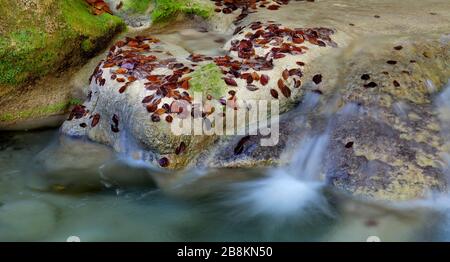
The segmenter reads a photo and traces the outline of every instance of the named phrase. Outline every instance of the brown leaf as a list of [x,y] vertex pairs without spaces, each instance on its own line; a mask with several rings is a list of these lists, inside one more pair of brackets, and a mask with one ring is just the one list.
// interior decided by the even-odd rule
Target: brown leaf
[[316,74],[315,76],[314,74],[312,81],[313,79],[313,81],[316,85],[322,82],[322,75],[320,74]]
[[301,36],[294,36],[296,37],[292,37],[294,38],[292,39],[294,43],[299,44],[303,43],[304,42],[304,38]]
[[184,80],[182,83],[181,87],[186,90],[188,90],[190,86],[189,85],[189,81],[188,80]]
[[94,115],[91,123],[91,127],[94,127],[99,123],[100,119],[100,113],[99,115],[98,113]]
[[151,118],[152,122],[159,122],[160,120],[160,116],[156,114],[152,114]]
[[223,78],[226,84],[232,86],[237,86],[237,84],[235,80],[231,78],[225,78],[227,77]]
[[116,74],[123,74],[127,73],[128,70],[124,68],[120,68],[116,70]]
[[169,115],[167,115],[166,118],[165,118],[168,123],[171,123],[173,121],[173,117]]
[[115,66],[116,64],[113,62],[109,63],[105,63],[103,66],[103,68],[110,68]]
[[291,96],[291,91],[284,83],[282,79],[279,79],[278,82],[278,87],[284,96],[288,98]]
[[273,58],[276,59],[284,58],[285,56],[286,55],[279,53],[277,53],[273,55]]
[[165,167],[169,166],[170,163],[168,158],[166,157],[162,157],[158,162],[161,167]]
[[153,103],[149,104],[146,106],[147,111],[151,113],[155,112],[157,109],[157,105]]
[[282,73],[282,76],[284,80],[287,80],[289,78],[290,74],[289,75],[289,70],[285,69]]
[[176,155],[179,155],[185,152],[186,148],[186,144],[183,142],[182,141],[178,147],[177,147],[175,151]]
[[119,89],[119,93],[124,93],[131,82],[129,82],[124,85]]
[[162,115],[162,114],[166,113],[166,109],[162,108],[157,109],[154,113],[154,114],[158,115]]
[[269,79],[270,79],[268,75],[264,74],[262,74],[260,78],[260,83],[264,86],[268,84]]
[[270,5],[266,8],[269,10],[277,10],[281,7],[278,5]]
[[147,103],[151,102],[154,98],[154,95],[152,95],[144,97],[144,100],[143,98],[142,103]]
[[253,79],[256,81],[259,81],[260,79],[260,77],[257,72],[252,72],[251,74]]
[[278,99],[278,93],[275,89],[271,89],[270,92],[273,98]]

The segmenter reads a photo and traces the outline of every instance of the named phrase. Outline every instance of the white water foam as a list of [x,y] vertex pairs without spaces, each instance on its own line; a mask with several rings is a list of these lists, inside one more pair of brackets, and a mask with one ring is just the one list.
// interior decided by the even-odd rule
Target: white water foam
[[269,171],[267,177],[254,181],[240,183],[233,186],[234,197],[230,203],[233,207],[241,208],[245,210],[243,214],[253,216],[269,216],[278,220],[292,217],[296,217],[319,212],[326,212],[327,202],[322,193],[323,182],[318,179],[321,169],[322,156],[327,145],[328,136],[323,135],[321,136],[304,139],[293,158],[292,164],[286,167],[275,168]]

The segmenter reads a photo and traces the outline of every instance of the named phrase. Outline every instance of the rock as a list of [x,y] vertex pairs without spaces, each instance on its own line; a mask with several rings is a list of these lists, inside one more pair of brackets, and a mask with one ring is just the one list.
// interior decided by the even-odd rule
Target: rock
[[146,189],[155,187],[155,183],[151,175],[149,175],[148,169],[142,166],[135,166],[131,165],[125,161],[117,160],[108,162],[101,166],[100,166],[98,171],[100,175],[101,181],[104,187],[111,188],[146,188]]
[[[165,53],[169,49],[155,39],[149,38],[140,44],[148,50],[130,47],[130,59],[123,59],[121,55],[122,50],[121,45],[125,42],[120,42],[113,49],[106,63],[102,63],[94,74],[91,89],[91,98],[85,104],[86,108],[79,107],[79,113],[74,110],[70,121],[66,121],[62,129],[64,133],[77,136],[87,135],[92,140],[111,145],[119,152],[124,152],[123,143],[124,139],[136,140],[138,144],[141,144],[153,150],[147,152],[145,158],[156,163],[161,159],[154,154],[175,154],[175,149],[183,142],[194,151],[196,145],[206,137],[182,136],[171,135],[170,128],[171,119],[166,111],[171,109],[172,100],[171,96],[176,96],[187,100],[191,99],[190,95],[181,88],[176,92],[172,92],[168,98],[164,97],[162,91],[166,92],[166,88],[161,89],[159,83],[165,78],[173,77],[166,83],[177,85],[177,81],[184,73],[192,70],[184,66],[177,68],[179,63],[184,63],[188,67],[192,62],[185,59],[178,61],[172,56]],[[151,68],[159,63],[155,63],[158,59],[163,65],[153,71]],[[174,158],[168,164],[174,166],[179,164]],[[179,161],[187,161],[186,154],[182,154]],[[110,69],[108,63],[117,63],[123,67],[119,68],[113,64]],[[139,59],[147,59],[143,64],[139,64]],[[135,41],[130,39],[128,43],[132,46]],[[97,118],[95,125],[93,121],[95,114]],[[147,77],[155,81],[154,85]],[[144,57],[147,52],[154,52]],[[130,74],[122,72],[130,70]],[[175,70],[178,74],[172,74]],[[151,71],[154,75],[150,76]]]
[[186,0],[182,1],[176,0],[155,0],[155,9],[151,12],[152,22],[155,23],[164,23],[176,18],[179,15],[195,15],[205,19],[211,17],[213,10],[214,6],[211,1],[203,0]]
[[[401,50],[396,50],[398,43],[384,46],[382,54],[369,49],[359,51],[354,55],[359,59],[348,58],[345,73],[345,88],[339,90],[343,104],[355,103],[360,111],[338,119],[332,126],[328,172],[328,179],[333,185],[357,195],[361,195],[381,199],[394,199],[401,200],[424,197],[432,191],[445,191],[447,187],[445,168],[446,164],[442,156],[446,151],[441,131],[442,124],[436,114],[436,108],[433,101],[450,77],[450,47],[438,41],[425,40],[411,43],[403,42]],[[361,79],[362,74],[368,74],[371,78],[367,80]],[[430,88],[430,81],[435,88]],[[370,83],[375,83],[372,88]]]
[[68,137],[60,137],[57,142],[49,146],[37,154],[34,160],[33,169],[29,170],[30,178],[27,183],[30,188],[45,191],[52,191],[61,193],[95,191],[103,188],[101,173],[100,168],[115,159],[111,149],[103,145]]
[[382,242],[395,241],[409,241],[417,239],[419,232],[428,231],[443,218],[434,210],[419,206],[411,207],[396,208],[387,206],[380,203],[365,201],[359,201],[352,198],[334,195],[335,199],[339,199],[338,206],[336,212],[340,214],[340,218],[327,235],[320,239],[324,241],[345,241],[366,242],[378,240]]
[[57,221],[57,209],[48,203],[38,200],[19,200],[21,201],[9,202],[0,205],[0,224],[2,225],[0,228],[0,241],[38,241],[44,238],[55,229]]
[[[309,91],[302,100],[304,104],[297,107],[281,115],[279,119],[279,128],[278,141],[275,145],[265,146],[261,143],[261,139],[266,139],[269,137],[260,134],[252,136],[244,136],[244,135],[225,138],[218,142],[215,146],[201,154],[197,162],[199,167],[208,168],[251,168],[269,166],[281,166],[289,164],[292,160],[292,156],[299,150],[299,143],[309,135],[313,136],[318,135],[324,132],[327,126],[327,118],[313,114],[319,105],[320,95]],[[240,145],[242,149],[236,152]]]
[[154,1],[150,0],[106,0],[111,9],[114,14],[122,18],[126,23],[128,25],[132,27],[144,27],[149,26],[151,22],[151,18],[150,14],[154,8]]
[[185,1],[175,0],[107,0],[107,2],[111,8],[112,12],[123,19],[130,27],[148,27],[151,23],[154,26],[165,26],[177,21],[185,21],[189,19],[194,19],[198,18],[203,19],[208,19],[213,15],[214,6],[211,1],[207,0],[183,0]]
[[[124,24],[121,19],[106,13],[97,16],[91,13],[91,7],[83,0],[68,1],[38,0],[28,1],[0,1],[0,55],[1,59],[0,66],[1,75],[0,80],[0,128],[12,128],[23,121],[37,120],[66,112],[70,106],[79,102],[72,93],[74,87],[70,80],[80,66],[105,46],[116,33],[124,29]],[[37,122],[24,127],[40,127]],[[54,123],[61,122],[56,119]]]
[[[237,130],[247,127],[247,123],[236,118],[241,113],[256,116],[258,101],[276,101],[280,111],[286,111],[302,96],[301,81],[303,70],[298,62],[300,58],[307,61],[337,45],[331,38],[333,30],[324,28],[299,28],[295,30],[272,23],[253,23],[237,30],[235,35],[224,47],[229,55],[210,57],[193,53],[187,57],[174,55],[170,50],[176,50],[168,44],[151,37],[128,38],[112,47],[108,56],[92,74],[90,96],[83,106],[76,107],[63,127],[63,133],[74,136],[87,136],[93,140],[113,146],[118,152],[124,152],[121,144],[124,138],[133,140],[146,149],[145,159],[159,166],[176,169],[184,168],[192,164],[196,157],[217,139],[218,132],[229,134],[233,127],[223,127],[223,123],[237,122]],[[180,128],[192,122],[198,129]],[[229,119],[224,119],[223,113],[230,115]]]

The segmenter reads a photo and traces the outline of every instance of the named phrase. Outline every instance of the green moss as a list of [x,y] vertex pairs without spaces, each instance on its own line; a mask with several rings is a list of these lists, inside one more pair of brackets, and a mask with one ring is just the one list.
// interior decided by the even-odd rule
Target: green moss
[[20,85],[34,79],[62,69],[67,66],[80,64],[95,52],[99,50],[105,42],[109,41],[114,34],[125,27],[124,23],[120,18],[106,14],[95,16],[91,13],[90,8],[84,0],[39,0],[41,10],[26,9],[16,1],[7,1],[0,0],[0,23],[5,33],[0,36],[0,85]]
[[29,78],[38,75],[44,75],[50,72],[53,68],[54,62],[59,56],[64,49],[59,39],[61,37],[64,39],[64,36],[54,37],[47,34],[38,27],[29,26],[28,28],[18,30],[10,33],[7,38],[4,38],[2,42],[4,43],[0,51],[0,72],[5,72],[0,77],[0,84],[19,84],[26,81]]
[[148,9],[152,1],[150,0],[127,0],[122,3],[124,3],[122,8],[126,11],[128,12],[139,13],[145,13]]
[[[109,37],[113,35],[114,33],[122,30],[126,27],[125,24],[121,18],[106,13],[96,16],[91,13],[89,9],[90,7],[84,1],[76,0],[62,0],[60,2],[63,18],[70,28],[83,38],[81,46],[84,52],[94,52],[99,46],[98,42],[103,43],[109,41]],[[105,37],[108,39],[103,39]]]
[[193,72],[188,75],[193,78],[189,82],[190,86],[190,90],[197,92],[201,92],[205,95],[210,95],[217,99],[225,95],[226,94],[227,86],[223,79],[223,74],[220,68],[214,63],[210,63],[201,66]]
[[84,102],[80,99],[78,98],[73,98],[68,102],[70,106],[71,105],[80,105]]
[[152,13],[152,19],[154,23],[163,22],[167,21],[174,17],[180,13],[190,14],[194,14],[199,16],[203,18],[207,18],[211,16],[213,12],[213,7],[212,2],[201,2],[197,0],[155,0],[156,6]]
[[72,105],[82,104],[82,101],[78,99],[72,99],[67,102],[62,102],[41,107],[33,109],[26,110],[13,113],[6,113],[0,116],[0,121],[8,122],[22,119],[33,118],[55,114],[63,112],[68,109]]

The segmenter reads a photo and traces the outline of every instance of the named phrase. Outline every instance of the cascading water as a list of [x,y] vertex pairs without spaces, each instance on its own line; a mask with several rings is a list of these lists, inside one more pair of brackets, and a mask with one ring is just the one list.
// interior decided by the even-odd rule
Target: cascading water
[[444,140],[445,144],[444,147],[447,152],[443,155],[444,162],[445,160],[447,167],[447,176],[450,176],[449,170],[450,164],[450,145],[448,141],[450,141],[450,78],[448,82],[441,93],[436,97],[435,104],[441,126],[441,136]]
[[269,170],[267,177],[261,179],[256,181],[245,182],[234,186],[234,190],[238,191],[236,199],[231,202],[235,205],[240,206],[245,206],[247,215],[263,215],[284,218],[291,216],[296,216],[304,214],[307,210],[311,211],[315,209],[319,209],[323,211],[326,204],[326,200],[321,192],[322,182],[317,180],[321,167],[320,163],[322,160],[321,156],[326,147],[327,136],[324,135],[316,137],[308,138],[300,144],[295,161],[290,166]]
[[[301,216],[307,213],[313,213],[317,211],[326,212],[327,208],[327,200],[323,195],[321,190],[324,184],[320,177],[322,166],[323,156],[327,146],[329,138],[327,133],[323,134],[313,135],[304,138],[297,146],[287,166],[269,169],[265,177],[255,181],[250,181],[237,184],[232,186],[236,193],[234,199],[228,203],[234,206],[240,207],[245,210],[245,215],[254,216],[269,216],[279,220],[283,220],[288,218]],[[318,105],[318,94],[308,93],[303,102],[296,110],[298,112],[304,115],[299,122]]]

